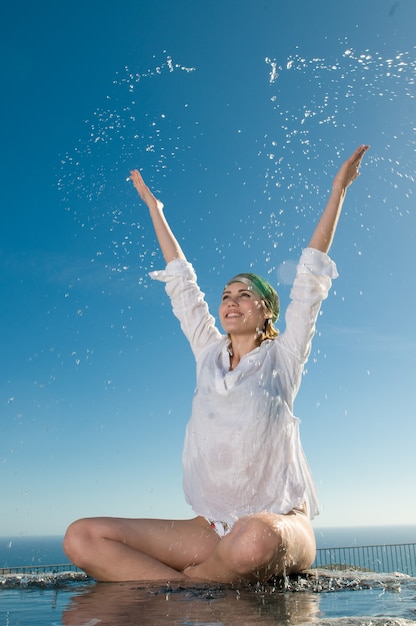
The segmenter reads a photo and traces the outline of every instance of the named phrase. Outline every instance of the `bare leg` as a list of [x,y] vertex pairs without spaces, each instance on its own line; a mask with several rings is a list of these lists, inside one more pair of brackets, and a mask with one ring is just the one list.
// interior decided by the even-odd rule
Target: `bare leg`
[[301,513],[292,512],[287,515],[263,513],[243,517],[236,522],[230,534],[220,539],[205,520],[200,517],[185,521],[147,520],[109,518],[95,518],[79,520],[69,527],[65,539],[64,548],[70,559],[90,575],[100,581],[174,580],[197,579],[220,582],[267,581],[271,576],[299,572],[310,567],[315,557],[315,542],[313,530],[307,517]]
[[207,559],[220,540],[204,518],[198,517],[190,520],[177,521],[138,519],[104,518],[90,518],[78,520],[68,528],[64,542],[65,552],[72,562],[99,581],[168,580],[186,580],[183,570],[187,567],[201,562]]
[[184,572],[188,577],[221,582],[258,581],[266,581],[274,575],[280,575],[303,571],[310,567],[315,557],[315,540],[313,530],[307,517],[303,513],[292,512],[287,515],[264,513],[243,517],[235,523],[231,532],[222,539],[206,560],[186,568]]

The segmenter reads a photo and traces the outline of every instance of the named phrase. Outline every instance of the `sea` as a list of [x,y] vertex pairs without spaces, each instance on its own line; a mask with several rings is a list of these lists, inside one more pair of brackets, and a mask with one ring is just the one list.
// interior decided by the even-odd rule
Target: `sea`
[[[64,626],[71,624],[82,626],[131,626],[144,625],[159,626],[176,625],[234,626],[280,624],[288,626],[300,625],[367,626],[401,626],[416,625],[416,575],[395,571],[379,573],[360,569],[339,569],[339,565],[316,567],[304,575],[276,580],[264,585],[173,584],[137,583],[96,583],[83,573],[72,568],[62,549],[62,536],[45,537],[7,536],[0,538],[0,626]],[[362,546],[395,546],[416,544],[416,525],[408,526],[353,527],[343,528],[315,528],[318,551],[324,554],[347,548],[360,550]],[[29,568],[7,574],[6,568]]]

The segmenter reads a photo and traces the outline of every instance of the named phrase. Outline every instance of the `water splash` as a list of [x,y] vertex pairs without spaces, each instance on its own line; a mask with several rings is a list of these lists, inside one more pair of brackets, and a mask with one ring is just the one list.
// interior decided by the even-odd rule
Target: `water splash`
[[[146,82],[166,79],[168,73],[193,73],[195,69],[176,62],[167,54],[163,61],[143,72],[137,72],[126,66],[114,77],[111,91],[106,97],[106,106],[97,107],[84,123],[84,133],[75,146],[61,157],[58,181],[58,187],[66,210],[71,212],[83,232],[87,231],[100,247],[91,259],[91,263],[99,266],[108,280],[113,280],[130,269],[130,256],[132,251],[146,270],[152,265],[152,253],[144,242],[145,237],[142,224],[123,197],[131,190],[129,185],[124,185],[129,169],[146,160],[146,168],[160,181],[173,167],[183,167],[184,155],[190,148],[189,143],[182,130],[184,125],[170,118],[169,111],[156,110],[161,106],[146,106],[139,90],[147,91]],[[189,105],[183,101],[183,114],[189,126],[197,126],[197,121],[188,115]],[[140,282],[146,286],[146,281],[143,275]]]
[[[410,214],[416,176],[414,163],[415,135],[415,121],[410,104],[415,101],[416,48],[406,51],[387,52],[355,49],[343,40],[339,42],[340,54],[335,58],[310,57],[298,51],[280,60],[271,56],[264,58],[269,67],[270,101],[274,114],[274,125],[259,141],[258,157],[264,164],[264,199],[274,208],[260,212],[263,235],[273,241],[274,248],[282,244],[281,233],[285,231],[285,238],[294,242],[291,252],[297,252],[306,242],[297,231],[302,231],[302,223],[306,218],[309,222],[317,213],[316,206],[324,204],[334,174],[347,150],[355,147],[349,143],[363,141],[374,136],[378,144],[366,157],[363,167],[371,167],[374,192],[368,195],[368,204],[384,202],[396,219]],[[395,202],[377,196],[377,177],[384,187],[394,188]],[[375,226],[365,223],[362,212],[358,217],[362,222],[361,227],[370,237]],[[271,250],[270,246],[262,252],[266,263]],[[402,109],[402,115],[397,115],[397,102]],[[287,213],[296,214],[296,223]],[[357,244],[357,254],[361,255],[361,247]]]
[[[374,125],[377,106],[383,141],[366,159],[364,167],[376,168],[382,182],[396,189],[399,185],[406,202],[398,197],[394,205],[385,198],[389,211],[400,217],[409,213],[416,171],[409,151],[403,159],[397,154],[400,143],[414,150],[415,123],[406,112],[394,123],[384,124],[384,118],[396,101],[414,101],[415,69],[415,49],[395,53],[355,49],[345,40],[340,40],[338,56],[329,59],[302,54],[299,48],[281,60],[267,55],[265,62],[269,68],[269,130],[257,139],[256,153],[241,152],[239,141],[244,132],[240,124],[235,133],[237,159],[233,167],[241,173],[251,166],[264,169],[262,192],[253,200],[253,211],[246,210],[240,231],[223,240],[220,232],[215,249],[213,263],[219,274],[236,244],[248,250],[251,266],[265,265],[270,275],[277,271],[273,261],[284,240],[290,242],[284,253],[292,258],[305,244],[302,223],[316,217],[316,208],[325,202],[331,179],[354,133],[362,140],[367,120]],[[171,172],[186,171],[188,154],[198,137],[206,133],[204,122],[197,120],[186,98],[172,105],[153,102],[151,108],[144,104],[150,93],[148,89],[154,80],[169,81],[171,75],[190,75],[196,68],[177,63],[166,53],[161,61],[145,71],[136,71],[126,65],[116,76],[105,106],[98,107],[85,122],[85,133],[73,149],[62,157],[58,184],[66,207],[84,230],[100,245],[90,262],[101,269],[107,281],[126,279],[134,259],[134,268],[142,286],[147,286],[146,274],[152,268],[157,248],[149,247],[149,235],[139,213],[132,211],[130,190],[127,184],[123,187],[129,168],[145,161],[150,183],[157,194],[162,180]],[[371,228],[360,215],[362,229],[371,235]],[[357,243],[357,255],[361,254],[361,245]]]

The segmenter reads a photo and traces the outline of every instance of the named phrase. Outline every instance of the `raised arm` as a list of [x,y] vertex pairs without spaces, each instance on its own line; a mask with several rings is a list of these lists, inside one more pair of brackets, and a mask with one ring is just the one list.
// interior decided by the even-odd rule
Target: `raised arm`
[[333,240],[339,218],[348,187],[359,175],[359,168],[363,157],[369,146],[367,145],[361,145],[355,151],[348,160],[344,162],[334,179],[333,184],[332,191],[325,209],[320,219],[309,243],[309,247],[314,248],[326,253],[328,252]]
[[166,219],[163,212],[163,203],[158,201],[147,186],[138,170],[131,170],[130,177],[140,197],[147,206],[149,210],[149,212],[160,247],[166,263],[176,259],[185,259],[185,256]]

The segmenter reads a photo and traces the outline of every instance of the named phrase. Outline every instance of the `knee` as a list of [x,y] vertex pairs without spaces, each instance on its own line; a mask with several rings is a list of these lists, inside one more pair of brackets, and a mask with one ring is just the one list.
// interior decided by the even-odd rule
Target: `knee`
[[247,575],[268,569],[273,566],[277,556],[284,548],[282,537],[264,521],[260,518],[254,516],[241,519],[237,521],[233,530],[235,533],[231,547],[230,556],[233,570],[243,577]]
[[85,567],[85,566],[88,561],[88,555],[94,543],[94,519],[85,518],[73,522],[68,528],[65,535],[63,543],[63,548],[66,555],[74,564],[81,568]]

